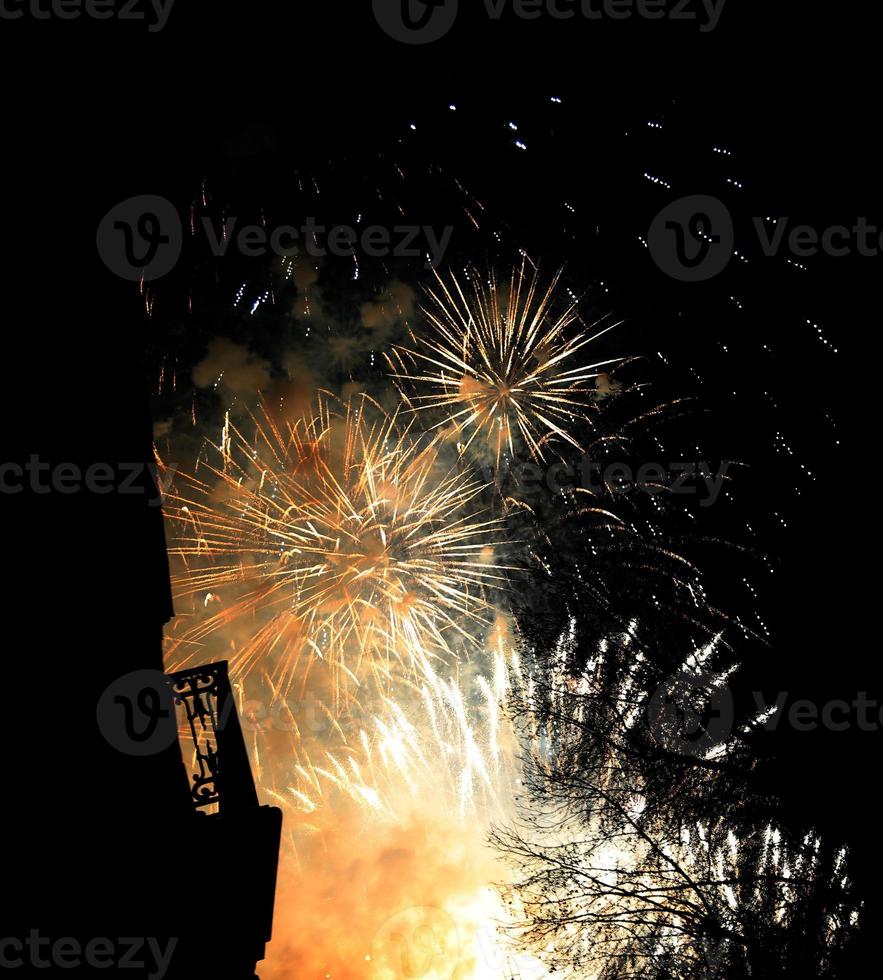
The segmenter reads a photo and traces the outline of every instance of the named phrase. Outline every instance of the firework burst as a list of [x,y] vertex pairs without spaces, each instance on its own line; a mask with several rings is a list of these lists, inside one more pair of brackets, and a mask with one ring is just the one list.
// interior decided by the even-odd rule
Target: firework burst
[[484,592],[502,583],[506,571],[495,557],[501,522],[485,514],[479,500],[484,486],[458,468],[443,468],[437,443],[429,442],[365,396],[343,406],[322,395],[315,415],[282,421],[265,406],[248,420],[249,437],[228,419],[205,477],[188,476],[168,507],[173,527],[172,554],[184,562],[184,571],[173,580],[178,599],[191,599],[200,613],[179,642],[198,645],[216,631],[237,629],[241,640],[232,666],[242,674],[273,664],[272,683],[286,696],[295,682],[304,683],[318,660],[331,667],[335,704],[343,691],[356,689],[370,676],[383,692],[395,683],[416,683],[433,661],[450,657],[482,635],[492,620]]
[[527,276],[523,262],[506,283],[499,283],[493,274],[485,284],[476,277],[465,288],[454,274],[447,280],[436,272],[436,287],[428,289],[429,302],[422,307],[430,328],[428,336],[411,335],[411,347],[395,347],[387,359],[395,379],[415,388],[406,397],[416,410],[433,410],[444,417],[434,425],[461,440],[464,449],[473,444],[484,445],[498,464],[503,453],[511,455],[524,448],[533,458],[543,459],[549,441],[559,438],[580,450],[581,446],[569,429],[576,420],[585,419],[600,368],[617,359],[584,364],[576,355],[616,324],[597,330],[572,328],[579,320],[576,301],[568,303],[561,313],[554,313],[560,271],[543,291],[536,272]]

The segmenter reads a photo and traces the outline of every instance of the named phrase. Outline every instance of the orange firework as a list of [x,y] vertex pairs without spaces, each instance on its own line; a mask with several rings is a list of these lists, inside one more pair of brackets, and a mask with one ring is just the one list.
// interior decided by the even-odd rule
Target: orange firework
[[244,674],[256,666],[271,673],[274,683],[285,695],[296,681],[303,687],[313,665],[321,660],[332,669],[335,704],[342,690],[357,687],[369,676],[385,691],[395,682],[418,680],[432,661],[452,655],[461,642],[473,645],[488,627],[484,590],[501,583],[504,571],[494,555],[501,524],[483,514],[477,502],[484,486],[466,473],[440,465],[438,443],[427,443],[365,396],[343,406],[321,395],[315,414],[290,420],[278,420],[265,406],[248,420],[249,436],[227,419],[209,480],[190,475],[168,508],[173,528],[171,553],[185,562],[185,571],[173,579],[177,598],[192,597],[201,613],[179,642],[196,645],[221,629],[239,635],[233,666]]

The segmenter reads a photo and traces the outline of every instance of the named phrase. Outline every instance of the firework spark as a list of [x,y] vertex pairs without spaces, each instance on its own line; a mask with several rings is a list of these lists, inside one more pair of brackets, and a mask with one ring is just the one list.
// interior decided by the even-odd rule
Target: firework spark
[[338,792],[369,812],[400,823],[418,801],[431,791],[441,810],[461,818],[480,812],[500,812],[508,806],[510,782],[515,778],[516,756],[512,730],[503,709],[511,680],[517,672],[517,653],[511,645],[505,619],[500,615],[479,659],[485,663],[471,671],[454,670],[445,678],[429,666],[419,690],[411,690],[406,697],[379,696],[360,718],[358,728],[350,734],[338,727],[338,746],[332,751],[327,741],[305,753],[303,738],[296,725],[289,726],[279,754],[266,769],[261,763],[259,742],[273,725],[272,720],[252,725],[253,751],[258,777],[269,795],[289,809],[309,815],[326,805],[330,796]]
[[512,456],[522,447],[535,458],[543,459],[547,443],[556,438],[581,448],[569,429],[574,421],[585,419],[600,368],[618,359],[581,364],[576,355],[617,324],[598,330],[570,330],[579,319],[576,302],[571,302],[559,313],[554,313],[560,271],[543,292],[536,272],[527,276],[524,262],[503,285],[492,274],[486,284],[476,278],[465,288],[454,274],[447,280],[436,272],[437,287],[428,289],[430,301],[422,308],[431,328],[428,336],[411,335],[412,347],[396,347],[387,359],[396,380],[417,387],[414,393],[406,396],[416,409],[443,412],[443,419],[435,425],[464,440],[464,447],[484,444],[498,464],[504,452]]
[[446,677],[431,672],[415,698],[381,698],[364,714],[359,732],[334,751],[316,745],[310,761],[294,764],[304,747],[295,740],[257,773],[265,795],[286,812],[286,859],[281,872],[281,904],[287,911],[277,917],[273,957],[261,972],[273,980],[288,980],[293,976],[333,975],[370,980],[394,980],[412,970],[425,978],[457,977],[486,980],[512,975],[532,980],[548,975],[539,960],[516,949],[507,928],[514,925],[513,913],[496,886],[509,878],[509,871],[483,843],[492,823],[506,823],[512,817],[512,789],[520,769],[519,752],[504,707],[511,683],[518,683],[519,663],[507,617],[499,616],[476,669]]
[[228,417],[213,464],[207,465],[211,483],[192,474],[171,501],[172,553],[185,563],[185,571],[174,579],[176,595],[206,610],[178,642],[197,645],[217,631],[238,627],[245,632],[232,666],[241,674],[273,664],[272,683],[286,696],[297,680],[302,686],[317,660],[326,662],[333,675],[335,704],[342,690],[357,688],[370,676],[382,692],[395,683],[419,681],[433,661],[453,657],[459,646],[472,644],[491,624],[485,590],[502,585],[506,571],[495,556],[501,525],[481,508],[482,484],[460,469],[441,466],[438,443],[428,442],[365,396],[342,406],[323,396],[314,415],[281,421],[265,406],[249,419],[250,439]]

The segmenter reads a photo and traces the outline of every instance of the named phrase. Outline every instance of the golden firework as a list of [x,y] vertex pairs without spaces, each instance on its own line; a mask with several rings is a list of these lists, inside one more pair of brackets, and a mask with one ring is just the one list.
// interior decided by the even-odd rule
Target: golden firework
[[560,271],[544,291],[540,286],[537,272],[527,276],[523,262],[502,285],[492,274],[486,283],[475,277],[466,288],[454,274],[447,280],[436,272],[436,287],[428,289],[429,301],[422,309],[430,328],[427,336],[411,333],[411,346],[395,347],[387,359],[395,379],[413,387],[406,395],[416,410],[433,410],[444,415],[433,427],[446,430],[462,441],[464,449],[473,444],[486,446],[498,465],[504,452],[511,457],[522,447],[534,458],[543,459],[545,444],[555,437],[581,449],[568,427],[586,417],[599,368],[617,359],[584,364],[575,356],[614,325],[596,331],[573,328],[578,319],[576,302],[569,302],[560,313],[554,313]]
[[249,436],[228,419],[205,478],[186,476],[168,508],[172,526],[171,554],[184,562],[184,571],[173,578],[177,598],[193,602],[196,618],[179,640],[197,646],[219,630],[236,636],[233,667],[243,674],[256,667],[271,674],[274,683],[284,695],[297,680],[302,690],[314,665],[321,661],[331,668],[335,703],[343,688],[357,688],[369,675],[386,691],[392,683],[418,680],[430,662],[452,655],[460,643],[474,644],[489,625],[484,590],[502,582],[504,570],[495,557],[501,522],[484,514],[478,501],[484,486],[461,470],[443,467],[437,443],[428,442],[365,396],[343,405],[321,395],[315,414],[290,420],[277,418],[266,406],[248,419]]

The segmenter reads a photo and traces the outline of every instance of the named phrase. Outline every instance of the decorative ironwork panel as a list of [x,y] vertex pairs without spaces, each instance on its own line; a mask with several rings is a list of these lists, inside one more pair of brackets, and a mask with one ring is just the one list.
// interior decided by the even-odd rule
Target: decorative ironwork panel
[[221,662],[169,674],[176,705],[183,707],[193,745],[191,797],[195,808],[212,812],[216,809],[223,814],[257,808],[259,804],[225,662]]

